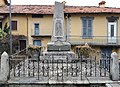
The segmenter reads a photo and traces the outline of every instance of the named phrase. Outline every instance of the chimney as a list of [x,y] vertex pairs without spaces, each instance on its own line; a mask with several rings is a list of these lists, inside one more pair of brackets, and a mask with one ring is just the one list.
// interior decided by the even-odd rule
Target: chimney
[[105,1],[101,1],[99,4],[99,7],[105,7],[105,3],[107,3]]

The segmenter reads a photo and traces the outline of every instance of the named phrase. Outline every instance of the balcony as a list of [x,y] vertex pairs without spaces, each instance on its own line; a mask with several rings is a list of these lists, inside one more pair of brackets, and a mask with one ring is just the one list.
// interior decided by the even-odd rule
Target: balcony
[[34,34],[30,36],[33,37],[51,37],[51,35],[49,34],[41,34],[37,35]]
[[109,46],[120,46],[120,36],[114,37],[103,36],[99,36],[85,37],[72,35],[66,38],[69,38],[67,40],[73,45],[81,45],[87,43],[90,45],[99,45],[104,46],[102,45]]

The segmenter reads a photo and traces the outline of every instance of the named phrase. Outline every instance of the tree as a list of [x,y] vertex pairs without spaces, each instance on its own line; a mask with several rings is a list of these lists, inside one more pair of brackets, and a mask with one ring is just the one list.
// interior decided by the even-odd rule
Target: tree
[[[0,29],[0,54],[4,52],[5,51],[8,53],[10,53],[10,31],[9,30],[10,28],[7,24],[6,22],[3,29]],[[16,53],[16,50],[20,49],[19,48],[19,39],[24,39],[22,38],[26,39],[26,36],[22,35],[12,35],[12,46],[14,46],[12,50],[13,53]]]
[[0,29],[0,54],[4,51],[8,52],[9,54],[9,27],[6,22],[5,25],[3,29]]
[[0,39],[1,41],[4,37],[5,39],[5,36],[8,34],[5,32],[0,28]]
[[0,28],[0,40],[7,38],[9,35],[9,30],[10,26],[9,28],[6,22],[5,25],[3,29]]
[[5,25],[3,29],[3,31],[9,35],[10,33],[9,28],[10,30],[10,25],[9,27],[7,23],[5,23]]

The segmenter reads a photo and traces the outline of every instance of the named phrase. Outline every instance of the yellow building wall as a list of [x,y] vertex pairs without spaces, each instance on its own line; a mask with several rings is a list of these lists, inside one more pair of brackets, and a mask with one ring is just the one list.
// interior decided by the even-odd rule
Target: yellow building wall
[[6,5],[5,4],[4,0],[0,0],[0,6]]
[[40,40],[41,41],[41,45],[44,47],[46,47],[48,42],[50,42],[51,38],[50,40],[50,37],[43,37],[45,38],[41,37],[34,37],[36,38],[32,38],[32,43],[29,45],[33,45],[33,40]]
[[[90,14],[86,15],[86,14],[84,15],[75,14],[71,15],[71,23],[70,27],[71,27],[70,31],[70,35],[75,35],[82,36],[82,22],[81,17],[87,17],[85,16],[94,17],[93,24],[93,36],[107,36],[107,21],[106,17],[114,16],[120,17],[120,15],[110,15],[108,16],[108,14],[104,15],[88,15]],[[40,35],[51,35],[53,26],[53,20],[52,15],[44,15],[44,17],[42,18],[32,18],[29,14],[28,17],[28,24],[29,34],[34,35],[34,23],[39,23],[40,25],[39,24],[40,30]],[[12,16],[12,20],[16,20],[18,23],[18,29],[17,31],[13,31],[13,34],[20,34],[18,35],[22,34],[27,36],[27,17],[24,15],[18,15],[16,16]],[[120,36],[120,20],[118,20],[118,36]],[[3,23],[3,26],[7,21],[9,25],[9,17],[5,19]],[[67,22],[65,18],[64,27],[64,28],[66,32]]]
[[19,15],[21,16],[12,16],[12,21],[17,21],[17,30],[12,30],[12,34],[17,35],[22,35],[27,36],[27,20],[26,16]]
[[[70,27],[71,27],[70,31],[70,35],[73,36],[71,41],[76,42],[82,41],[80,42],[87,40],[89,42],[101,41],[99,40],[103,41],[107,41],[108,27],[108,19],[107,21],[106,17],[112,17],[110,16],[119,17],[118,22],[118,26],[117,24],[118,28],[117,33],[118,39],[118,43],[120,46],[120,15],[118,14],[71,14],[71,23]],[[82,36],[82,21],[81,17],[86,17],[86,16],[90,17],[94,17],[93,22],[93,36],[98,36],[96,37],[91,38],[87,39],[84,39],[80,36]],[[120,60],[120,49],[118,46],[117,51],[119,58]],[[101,46],[96,46],[98,47],[92,47],[95,49],[99,51],[101,50],[100,47]],[[104,40],[101,40],[102,39]],[[114,47],[113,48],[114,50]]]
[[[28,33],[29,37],[29,44],[32,45],[33,44],[33,40],[38,38],[33,37],[35,38],[31,37],[31,35],[34,35],[34,25],[35,23],[39,23],[39,35],[51,35],[52,31],[52,22],[53,18],[52,20],[52,15],[44,15],[43,18],[32,18],[30,15],[28,18],[28,31],[29,35]],[[38,40],[41,40],[42,41],[42,45],[47,45],[45,44],[44,43],[48,42],[47,37],[46,39],[45,37],[43,42],[43,37],[42,40],[40,39]]]
[[[93,36],[107,36],[107,21],[106,17],[111,17],[112,16],[116,17],[120,17],[120,15],[116,15],[104,14],[95,14],[91,15],[93,14],[87,14],[89,15],[85,14],[84,15],[78,14],[72,14],[71,17],[71,33],[69,34],[73,35],[77,35],[82,36],[82,21],[81,17],[86,17],[86,16],[90,17],[94,17],[93,22]],[[120,24],[120,20],[118,20],[118,29],[119,33],[117,34],[120,35],[120,30],[119,30]]]
[[42,46],[47,47],[47,43],[51,41],[51,38],[49,37],[42,39]]
[[[40,31],[40,35],[50,35],[52,34],[53,22],[53,15],[44,15],[43,18],[32,18],[32,16],[30,15],[12,15],[12,20],[13,20],[17,21],[18,25],[17,28],[19,29],[16,31],[12,31],[12,34],[17,35],[23,35],[27,36],[28,34],[28,39],[29,45],[33,44],[33,40],[37,38],[30,37],[32,36],[30,35],[34,35],[34,23],[39,23]],[[113,16],[118,17],[120,18],[120,15],[108,14],[71,14],[71,18],[70,27],[71,27],[70,31],[70,35],[72,35],[79,36],[79,41],[80,40],[83,40],[80,36],[82,36],[82,21],[81,17],[87,17],[85,16],[94,17],[93,24],[93,36],[107,36],[107,21],[106,17],[110,17]],[[38,39],[42,41],[42,46],[46,46],[48,41],[49,43],[51,39],[50,37],[42,37]],[[9,25],[9,15],[7,18],[3,20],[3,24],[4,26],[7,21]],[[118,36],[120,36],[120,19],[118,21]],[[65,16],[64,26],[65,32],[66,34],[67,21]],[[78,39],[74,38],[73,40],[76,41],[74,40],[78,41]],[[119,39],[119,44],[120,42],[120,37]]]
[[31,32],[32,30],[31,34],[34,35],[34,25],[35,23],[39,23],[40,33],[39,31],[40,36],[41,34],[44,35],[50,35],[51,34],[52,22],[52,16],[50,15],[44,15],[43,18],[29,18],[29,21],[31,21],[30,25],[31,23]]
[[[12,30],[12,34],[15,35],[22,35],[27,36],[27,20],[25,15],[18,15],[16,16],[12,15],[12,21],[17,21],[17,30]],[[5,23],[7,23],[9,27],[9,17],[5,18],[2,22],[3,22],[3,26],[1,27],[4,27]]]
[[82,23],[80,17],[80,15],[76,15],[74,14],[72,15],[71,16],[71,23],[70,27],[71,27],[70,31],[70,35],[74,35],[81,36],[81,31],[82,33],[81,29],[82,31],[81,26],[82,28]]
[[[29,35],[28,33],[29,37],[29,44],[32,45],[33,44],[33,40],[38,39],[36,40],[41,40],[42,42],[42,46],[47,46],[47,43],[51,41],[51,38],[49,37],[42,37],[44,38],[40,37],[42,38],[31,37],[31,35],[34,35],[34,25],[35,23],[39,23],[39,27],[40,31],[39,29],[39,35],[50,35],[48,36],[52,35],[53,23],[53,15],[44,15],[43,18],[33,18],[30,16],[29,15],[28,21],[28,25]],[[64,28],[66,34],[66,18],[64,22]]]
[[86,16],[90,17],[94,17],[93,22],[93,36],[106,36],[107,34],[107,23],[106,16],[102,15],[103,16],[99,15],[88,15],[90,14],[86,15],[81,15],[77,14],[79,15],[76,14],[75,15],[71,15],[71,33],[69,34],[74,35],[82,36],[82,21],[81,17],[86,17]]
[[[102,39],[100,40],[106,42],[107,40],[108,28],[107,30],[108,26],[107,28],[108,24],[108,22],[106,18],[107,17],[111,17],[112,16],[116,17],[120,17],[120,15],[114,14],[71,14],[71,26],[70,24],[71,30],[70,28],[71,41],[81,41],[79,40],[83,41],[81,40],[87,40],[89,42],[90,41],[91,43],[91,40],[95,40],[94,41],[97,39]],[[93,30],[92,35],[97,37],[94,37],[90,39],[83,39],[82,36],[82,30],[83,32],[82,27],[82,21],[81,17],[94,17],[93,22]],[[118,28],[117,35],[120,36],[120,20],[118,20]],[[120,40],[120,37],[119,38]]]

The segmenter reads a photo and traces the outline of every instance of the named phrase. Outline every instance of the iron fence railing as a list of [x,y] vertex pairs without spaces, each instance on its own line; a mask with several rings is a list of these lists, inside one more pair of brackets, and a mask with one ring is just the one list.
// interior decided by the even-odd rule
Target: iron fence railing
[[[60,80],[71,80],[76,78],[80,78],[81,80],[87,77],[108,77],[109,75],[109,71],[110,67],[108,63],[109,60],[110,62],[110,58],[106,59],[105,58],[101,58],[99,61],[95,56],[91,58],[85,58],[81,55],[75,57],[77,58],[70,59],[70,56],[66,54],[66,55],[50,55],[46,57],[48,58],[42,58],[44,57],[39,55],[37,58],[31,58],[23,59],[25,58],[18,59],[14,58],[10,59],[11,64],[11,68],[10,77],[34,77],[38,79],[43,78],[47,80],[51,79]],[[55,59],[54,60],[54,56],[61,57],[63,56],[65,58],[63,59],[59,59],[61,58]]]
[[120,58],[119,60],[119,78],[120,76]]
[[86,37],[74,35],[71,35],[67,37],[67,39],[72,45],[76,45],[83,44],[87,43],[91,45],[120,45],[120,36],[113,37],[103,36],[98,36]]

